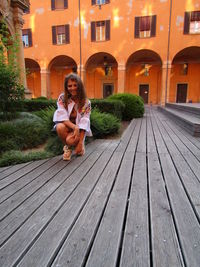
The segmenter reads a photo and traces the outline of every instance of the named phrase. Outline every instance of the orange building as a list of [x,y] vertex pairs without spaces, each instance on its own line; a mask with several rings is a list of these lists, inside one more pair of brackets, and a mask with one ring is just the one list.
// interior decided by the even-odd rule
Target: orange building
[[103,98],[113,93],[122,92],[134,93],[142,96],[145,102],[151,104],[163,104],[167,102],[200,102],[200,0],[133,0],[122,1],[118,0],[36,0],[30,0],[30,10],[24,14],[23,40],[24,44],[25,64],[28,70],[27,83],[33,97],[46,96],[50,98],[56,98],[63,90],[63,83],[65,75],[72,71],[77,71],[81,76],[85,84],[88,97],[93,98]]

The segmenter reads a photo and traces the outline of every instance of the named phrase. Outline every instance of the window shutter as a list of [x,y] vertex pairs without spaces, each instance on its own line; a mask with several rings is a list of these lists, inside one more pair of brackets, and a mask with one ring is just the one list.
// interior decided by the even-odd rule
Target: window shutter
[[96,35],[95,22],[91,22],[91,41],[96,41]]
[[154,15],[153,17],[152,15],[151,26],[151,37],[155,37],[156,35],[156,15]]
[[28,37],[29,47],[33,46],[32,45],[32,33],[31,29],[28,29]]
[[184,21],[184,34],[188,34],[189,33],[190,19],[190,12],[185,12]]
[[67,9],[68,7],[68,0],[64,0],[64,9]]
[[110,40],[110,20],[106,20],[106,40]]
[[96,0],[92,0],[91,3],[92,5],[96,5]]
[[70,35],[69,28],[69,24],[65,25],[65,33],[66,43],[70,43]]
[[55,0],[51,0],[51,10],[55,10]]
[[140,17],[135,17],[135,38],[139,38],[139,25]]
[[56,26],[52,26],[52,42],[54,45],[57,44],[56,37]]

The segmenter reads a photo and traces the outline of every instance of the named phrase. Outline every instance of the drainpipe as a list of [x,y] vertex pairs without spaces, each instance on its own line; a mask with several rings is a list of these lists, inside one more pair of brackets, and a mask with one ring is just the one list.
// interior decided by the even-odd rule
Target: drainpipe
[[172,7],[172,0],[170,0],[170,8],[169,23],[168,38],[167,54],[167,64],[166,73],[166,77],[165,92],[165,105],[167,101],[167,95],[168,79],[169,65],[168,60],[169,62],[169,58],[170,42],[171,27],[171,23]]
[[79,44],[80,52],[79,50],[80,54],[80,71],[79,69],[80,73],[80,77],[81,77],[82,69],[81,70],[82,66],[82,53],[81,38],[81,11],[80,4],[80,0],[78,0],[79,10]]

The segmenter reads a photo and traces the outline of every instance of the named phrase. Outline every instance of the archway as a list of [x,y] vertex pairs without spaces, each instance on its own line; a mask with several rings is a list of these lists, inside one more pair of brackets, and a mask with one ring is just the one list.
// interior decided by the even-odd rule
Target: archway
[[117,69],[118,65],[116,60],[111,54],[104,52],[100,52],[91,56],[87,61],[85,65],[86,75],[86,81],[85,83],[88,97],[93,98],[104,98],[112,94],[117,92],[117,80],[118,74]]
[[38,63],[34,60],[33,59],[25,58],[25,66],[26,70],[27,86],[30,91],[31,91],[32,95],[33,98],[40,97],[41,95],[41,80],[40,67]]
[[61,55],[56,57],[50,62],[50,63],[48,68],[50,72],[50,93],[52,99],[53,97],[55,100],[64,89],[64,80],[66,75],[72,72],[77,72],[77,65],[76,63],[71,57],[63,55]]
[[185,48],[177,53],[174,57],[172,61],[172,74],[170,82],[169,102],[200,102],[200,79],[199,75],[200,71],[200,46],[194,46]]
[[161,67],[162,65],[162,61],[160,57],[155,51],[143,49],[135,52],[129,56],[126,65],[126,84],[125,88],[126,92],[135,94],[139,95],[143,98],[145,103],[150,103],[155,104],[159,103],[161,95],[161,79],[162,71]]

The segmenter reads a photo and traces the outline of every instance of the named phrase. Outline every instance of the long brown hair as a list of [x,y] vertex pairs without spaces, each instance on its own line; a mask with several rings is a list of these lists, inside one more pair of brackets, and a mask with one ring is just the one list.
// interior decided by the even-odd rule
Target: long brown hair
[[81,109],[84,105],[87,97],[86,96],[85,88],[84,87],[83,83],[81,79],[78,75],[74,73],[70,73],[65,77],[64,86],[65,91],[64,92],[64,97],[65,105],[66,109],[68,106],[68,102],[71,97],[71,95],[68,89],[68,81],[71,80],[76,82],[77,84],[78,89],[77,92],[78,105],[78,109]]

